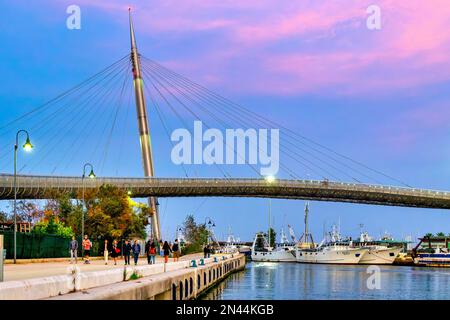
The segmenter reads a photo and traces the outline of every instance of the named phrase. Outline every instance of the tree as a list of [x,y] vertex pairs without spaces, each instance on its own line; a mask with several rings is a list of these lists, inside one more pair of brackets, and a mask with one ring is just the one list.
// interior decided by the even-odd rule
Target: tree
[[443,232],[439,232],[435,234],[437,235],[435,236],[440,237],[445,237],[445,233]]
[[40,210],[36,204],[35,202],[24,200],[18,200],[16,203],[16,208],[17,218],[18,222],[24,222],[33,223],[39,221],[44,215],[44,211]]
[[68,238],[74,236],[73,230],[69,227],[68,227],[63,223],[56,217],[52,215],[50,215],[35,224],[31,232],[42,235],[55,235]]
[[182,227],[185,237],[186,241],[186,245],[183,249],[184,253],[202,252],[201,251],[203,247],[208,241],[209,236],[209,232],[205,224],[197,224],[193,215],[187,215]]
[[5,223],[9,221],[9,217],[7,213],[2,211],[0,211],[0,223]]

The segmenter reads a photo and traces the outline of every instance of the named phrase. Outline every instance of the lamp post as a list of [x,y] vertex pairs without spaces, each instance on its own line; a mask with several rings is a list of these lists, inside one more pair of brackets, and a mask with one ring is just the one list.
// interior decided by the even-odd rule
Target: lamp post
[[211,229],[215,227],[215,223],[214,222],[210,217],[206,217],[205,220],[205,226],[207,227],[208,231],[208,245],[210,242],[210,238],[212,238],[212,233]]
[[20,130],[16,132],[16,137],[14,149],[14,202],[13,206],[14,214],[14,264],[16,264],[17,244],[17,211],[16,207],[17,193],[17,153],[18,147],[19,141],[18,143],[19,135],[22,133],[26,134],[26,141],[24,145],[23,144],[23,149],[28,152],[32,150],[33,146],[30,141],[29,135],[28,131],[24,130]]
[[[91,170],[88,176],[89,178],[93,179],[96,177],[94,173],[92,164],[88,163],[86,163],[83,168],[82,183],[82,200],[84,207],[88,208],[87,207],[85,204],[85,182],[84,182],[86,174],[86,168],[89,166]],[[82,214],[82,241],[81,239],[82,243],[84,239],[85,216],[84,208],[83,207]],[[82,244],[82,256],[84,256],[84,248]]]

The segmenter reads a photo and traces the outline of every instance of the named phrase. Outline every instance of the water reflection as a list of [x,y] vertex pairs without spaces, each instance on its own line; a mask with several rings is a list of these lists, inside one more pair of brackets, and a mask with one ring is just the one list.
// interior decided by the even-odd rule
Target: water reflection
[[434,268],[401,267],[391,266],[380,266],[381,274],[381,288],[372,290],[367,287],[367,280],[371,274],[367,273],[367,266],[323,265],[288,263],[274,263],[262,262],[260,263],[248,263],[245,271],[234,274],[209,292],[203,299],[267,299],[345,299],[349,300],[364,299],[450,299],[450,270]]

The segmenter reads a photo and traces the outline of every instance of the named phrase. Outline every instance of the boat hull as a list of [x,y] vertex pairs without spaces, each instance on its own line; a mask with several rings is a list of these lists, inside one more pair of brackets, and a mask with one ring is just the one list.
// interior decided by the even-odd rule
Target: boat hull
[[335,251],[331,250],[315,251],[306,251],[298,250],[296,254],[297,262],[302,263],[328,264],[358,264],[360,260],[364,254],[368,249],[348,249],[346,250],[339,250]]
[[450,267],[450,253],[419,253],[417,257],[413,260],[416,265],[422,266],[433,267]]
[[256,251],[257,252],[252,252],[251,257],[252,261],[265,262],[295,262],[296,260],[295,254],[295,250],[291,249],[291,250],[270,251],[266,252],[262,252]]
[[362,257],[359,262],[359,264],[378,264],[383,265],[381,264],[388,265],[393,264],[396,258],[400,252],[401,252],[402,248],[384,248],[380,249],[369,249]]

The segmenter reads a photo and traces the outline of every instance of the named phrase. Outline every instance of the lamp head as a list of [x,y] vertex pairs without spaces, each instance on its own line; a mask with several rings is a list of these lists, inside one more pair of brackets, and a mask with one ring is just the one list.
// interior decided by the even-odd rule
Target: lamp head
[[275,176],[271,175],[270,176],[266,176],[265,178],[267,182],[271,183],[275,181],[276,180]]
[[28,136],[24,145],[23,144],[23,149],[28,152],[30,152],[33,148],[33,146],[30,141],[29,137]]
[[94,173],[93,169],[92,168],[88,176],[89,178],[94,179],[96,176]]

